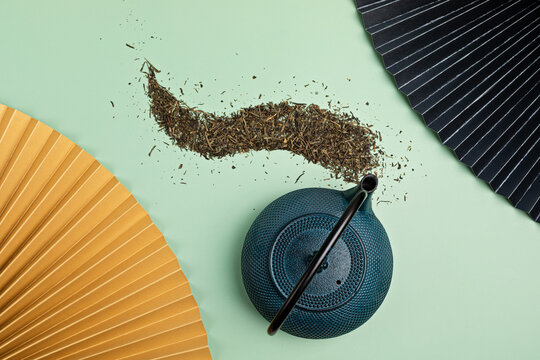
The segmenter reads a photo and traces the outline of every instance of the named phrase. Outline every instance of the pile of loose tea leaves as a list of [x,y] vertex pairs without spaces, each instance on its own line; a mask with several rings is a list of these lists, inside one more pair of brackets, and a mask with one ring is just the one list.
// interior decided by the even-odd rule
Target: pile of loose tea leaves
[[158,83],[155,74],[161,72],[146,61],[148,86],[146,90],[150,100],[150,112],[160,127],[178,147],[196,152],[208,159],[217,158],[257,150],[285,150],[302,156],[310,162],[319,164],[333,172],[335,176],[349,182],[356,182],[364,174],[372,171],[379,166],[385,152],[376,144],[381,138],[380,133],[374,131],[368,126],[362,125],[358,119],[350,113],[344,113],[337,109],[325,109],[313,104],[302,104],[285,101],[277,103],[269,102],[243,108],[230,114],[215,114],[191,107]]

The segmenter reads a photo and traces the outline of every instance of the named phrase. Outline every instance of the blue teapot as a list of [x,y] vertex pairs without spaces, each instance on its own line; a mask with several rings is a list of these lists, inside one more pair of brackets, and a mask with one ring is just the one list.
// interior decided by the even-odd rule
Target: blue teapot
[[371,197],[379,181],[375,175],[365,175],[357,186],[346,191],[317,188],[300,189],[289,193],[270,203],[258,216],[247,233],[241,256],[241,267],[244,286],[251,301],[263,317],[270,321],[268,333],[273,336],[279,329],[296,336],[316,339],[340,336],[359,327],[371,317],[382,303],[388,291],[392,277],[393,259],[389,239],[382,225],[372,211]]

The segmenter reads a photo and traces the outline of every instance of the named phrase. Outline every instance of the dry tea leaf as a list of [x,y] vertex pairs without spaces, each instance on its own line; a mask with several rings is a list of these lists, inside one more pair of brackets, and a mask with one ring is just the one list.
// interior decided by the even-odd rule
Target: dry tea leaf
[[347,182],[357,182],[360,176],[377,168],[384,153],[377,144],[379,136],[367,126],[362,125],[356,117],[349,113],[321,108],[314,104],[303,104],[284,101],[277,103],[270,102],[244,108],[227,115],[206,112],[189,106],[180,99],[175,98],[171,92],[159,84],[156,78],[157,69],[147,62],[148,95],[150,99],[150,111],[160,127],[179,147],[199,153],[207,159],[216,158],[257,150],[286,150],[302,156],[309,161],[319,164],[333,172],[337,178],[341,177]]

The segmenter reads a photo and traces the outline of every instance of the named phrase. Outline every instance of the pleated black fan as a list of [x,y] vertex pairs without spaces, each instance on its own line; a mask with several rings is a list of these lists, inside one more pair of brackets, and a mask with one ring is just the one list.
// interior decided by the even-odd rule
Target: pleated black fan
[[540,81],[540,1],[534,0],[515,1],[481,0],[472,1],[462,0],[356,0],[357,7],[363,18],[364,26],[371,36],[375,47],[382,57],[386,68],[394,77],[399,89],[407,96],[414,110],[422,115],[427,125],[438,134],[442,142],[453,150],[461,161],[471,167],[476,175],[490,184],[494,191],[506,197],[514,206],[527,212],[535,221],[540,221],[540,116],[539,111]]

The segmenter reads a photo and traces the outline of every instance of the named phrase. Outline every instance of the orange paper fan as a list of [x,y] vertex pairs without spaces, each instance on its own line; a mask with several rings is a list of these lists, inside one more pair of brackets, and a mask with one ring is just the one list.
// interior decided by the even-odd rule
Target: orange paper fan
[[206,333],[187,280],[166,241],[143,209],[117,179],[85,151],[49,127],[13,109],[0,105],[0,359],[210,359]]

